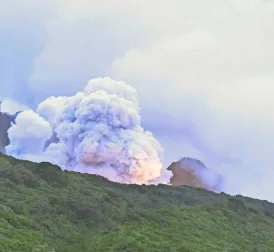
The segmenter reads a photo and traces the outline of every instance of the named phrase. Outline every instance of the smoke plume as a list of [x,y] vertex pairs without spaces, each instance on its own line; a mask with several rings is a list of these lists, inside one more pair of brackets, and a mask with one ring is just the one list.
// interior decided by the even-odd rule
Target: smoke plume
[[[91,77],[104,76],[123,80],[138,90],[138,97],[143,109],[140,113],[142,117],[142,126],[153,133],[165,150],[163,164],[166,168],[173,162],[184,157],[191,157],[202,161],[208,167],[225,178],[223,190],[231,194],[239,194],[274,201],[274,190],[271,185],[274,178],[274,133],[273,95],[274,69],[274,0],[230,0],[226,1],[204,0],[183,1],[179,0],[162,1],[159,7],[159,1],[134,1],[122,0],[90,1],[86,0],[72,1],[55,0],[41,1],[27,0],[29,1],[11,0],[1,2],[0,15],[0,100],[11,99],[25,104],[32,109],[49,96],[72,96],[78,91],[83,90],[83,86]],[[65,150],[64,141],[57,129],[62,127],[56,119],[61,107],[69,105],[62,105],[77,98],[50,98],[36,112],[43,120],[50,123],[51,135],[45,142],[41,154],[34,154],[31,158],[62,161],[65,168],[69,168],[77,156],[75,151]],[[12,142],[12,154],[26,158],[26,153],[18,147],[19,143]],[[75,130],[77,120],[69,124]],[[61,159],[66,151],[69,160]],[[7,110],[11,110],[11,104],[6,102]],[[73,147],[81,144],[72,142]],[[77,158],[76,163],[83,165]]]
[[102,175],[114,181],[124,183],[152,183],[157,181],[166,180],[165,176],[169,177],[169,171],[162,169],[161,158],[162,149],[160,144],[150,132],[144,130],[141,125],[140,110],[136,90],[122,82],[115,81],[109,78],[98,78],[90,80],[84,90],[70,97],[51,97],[40,103],[36,111],[28,110],[21,113],[16,117],[16,122],[8,131],[10,144],[6,149],[7,153],[18,158],[36,161],[47,161],[60,166],[64,169],[87,173]]

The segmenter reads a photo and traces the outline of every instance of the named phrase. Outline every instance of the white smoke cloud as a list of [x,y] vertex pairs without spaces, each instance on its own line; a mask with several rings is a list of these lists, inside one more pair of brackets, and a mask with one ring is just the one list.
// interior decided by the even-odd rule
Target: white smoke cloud
[[6,99],[2,102],[1,107],[1,112],[8,113],[12,115],[20,111],[24,111],[30,109],[27,106],[19,102],[12,99]]
[[169,171],[162,171],[161,157],[162,149],[159,143],[150,132],[144,130],[141,126],[141,118],[139,114],[139,107],[136,90],[122,82],[115,81],[109,78],[98,78],[89,81],[83,92],[78,92],[75,96],[67,97],[51,97],[42,102],[38,107],[36,113],[29,110],[22,113],[16,118],[16,123],[9,130],[10,145],[6,148],[8,154],[24,159],[49,161],[60,166],[65,169],[105,176],[111,180],[124,183],[152,183],[160,180],[164,176],[167,183]]
[[[7,153],[9,153],[18,158],[29,159],[30,155],[37,156],[39,156],[42,151],[47,140],[49,140],[52,134],[52,129],[50,123],[46,121],[37,114],[31,110],[26,110],[18,115],[16,118],[16,123],[11,126],[8,131],[8,135],[10,140],[10,144],[6,148]],[[36,157],[34,161],[38,160]],[[35,158],[30,158],[33,160]]]

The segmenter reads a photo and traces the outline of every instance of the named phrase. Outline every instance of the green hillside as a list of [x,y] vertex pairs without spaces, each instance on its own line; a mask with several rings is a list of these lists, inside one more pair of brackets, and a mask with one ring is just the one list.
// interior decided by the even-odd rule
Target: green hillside
[[216,194],[200,189],[185,187],[124,185],[110,182],[102,177],[71,172],[64,172],[59,168],[48,163],[38,164],[26,161],[20,161],[13,158],[1,155],[0,160],[0,252],[82,252],[133,251],[148,252],[158,251],[205,252],[223,252],[274,251],[274,205],[266,201],[262,201],[241,197],[232,197],[225,194]]

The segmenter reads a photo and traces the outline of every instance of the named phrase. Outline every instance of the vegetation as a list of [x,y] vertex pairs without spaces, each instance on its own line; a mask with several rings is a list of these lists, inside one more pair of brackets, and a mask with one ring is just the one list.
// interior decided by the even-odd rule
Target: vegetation
[[148,186],[126,185],[110,182],[102,177],[65,171],[48,163],[34,163],[26,161],[20,161],[4,155],[0,155],[0,252],[72,252],[141,251],[222,252],[274,251],[274,204],[240,196],[232,197],[225,194],[216,194],[205,190],[186,187],[172,187],[164,185],[154,186]]

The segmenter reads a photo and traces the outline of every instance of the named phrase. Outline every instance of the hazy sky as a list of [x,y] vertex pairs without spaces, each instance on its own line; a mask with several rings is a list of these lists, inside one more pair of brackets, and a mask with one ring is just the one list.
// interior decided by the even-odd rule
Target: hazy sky
[[274,178],[274,32],[274,1],[270,0],[168,0],[99,0],[48,0],[44,1],[28,0],[2,0],[0,11],[0,99],[13,99],[33,107],[43,99],[51,95],[72,95],[83,87],[90,78],[108,76],[116,80],[123,80],[137,89],[142,110],[143,124],[147,129],[151,130],[163,145],[165,150],[165,165],[184,156],[191,156],[199,158],[214,169],[227,176],[234,184],[235,191],[261,198],[274,199],[274,189],[271,189]]

